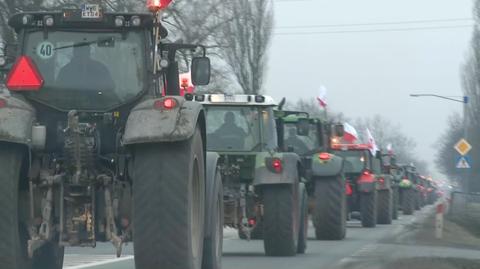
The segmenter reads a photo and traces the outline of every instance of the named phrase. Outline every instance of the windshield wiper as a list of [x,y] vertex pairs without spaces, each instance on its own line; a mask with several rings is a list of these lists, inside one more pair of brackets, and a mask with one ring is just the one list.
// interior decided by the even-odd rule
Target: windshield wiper
[[96,43],[100,44],[110,42],[114,42],[114,37],[109,37],[105,38],[101,38],[96,40],[80,42],[69,45],[54,48],[54,50],[59,50],[68,48],[81,47],[88,46]]

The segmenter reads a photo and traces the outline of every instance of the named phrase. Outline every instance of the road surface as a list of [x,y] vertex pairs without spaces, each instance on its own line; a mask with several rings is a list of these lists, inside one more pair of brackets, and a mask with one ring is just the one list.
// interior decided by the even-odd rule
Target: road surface
[[[349,221],[346,240],[340,241],[315,241],[312,227],[310,227],[307,253],[293,257],[268,257],[264,256],[262,240],[249,241],[239,240],[234,230],[226,230],[224,246],[223,269],[250,269],[255,268],[270,269],[289,269],[293,268],[308,269],[352,268],[363,264],[379,264],[386,260],[409,257],[436,257],[449,256],[472,259],[480,257],[480,251],[442,247],[417,245],[409,239],[406,243],[402,238],[411,238],[411,234],[433,211],[433,206],[427,206],[421,212],[416,212],[414,216],[402,216],[391,225],[379,225],[375,228],[362,228],[359,221]],[[84,268],[99,269],[134,269],[133,253],[131,244],[125,247],[124,256],[118,260],[113,257],[113,247],[108,244],[99,244],[96,249],[86,249],[72,248],[68,249],[66,254],[64,268],[69,269],[80,269]]]

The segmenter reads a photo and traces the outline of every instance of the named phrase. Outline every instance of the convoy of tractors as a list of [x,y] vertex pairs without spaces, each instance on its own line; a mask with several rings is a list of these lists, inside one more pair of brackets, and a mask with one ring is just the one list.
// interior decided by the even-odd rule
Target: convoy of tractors
[[306,112],[285,110],[269,96],[188,93],[181,97],[178,77],[181,58],[189,57],[193,85],[207,85],[210,79],[210,64],[205,47],[195,44],[168,43],[164,40],[168,33],[162,24],[161,13],[169,1],[148,1],[149,14],[107,13],[97,4],[85,4],[56,11],[27,12],[14,15],[8,23],[18,35],[18,45],[0,45],[0,70],[5,86],[0,91],[0,268],[62,269],[65,246],[95,247],[96,242],[111,242],[117,255],[121,255],[124,243],[133,242],[136,268],[221,269],[223,227],[237,228],[240,239],[263,239],[265,254],[269,256],[293,256],[306,251],[309,220],[313,222],[316,240],[343,240],[346,236],[348,219],[359,219],[363,227],[374,227],[378,224],[390,224],[399,217],[399,210],[408,215],[437,199],[435,182],[418,174],[413,164],[399,164],[392,152],[373,151],[370,144],[344,143],[344,126],[321,117],[312,117]]

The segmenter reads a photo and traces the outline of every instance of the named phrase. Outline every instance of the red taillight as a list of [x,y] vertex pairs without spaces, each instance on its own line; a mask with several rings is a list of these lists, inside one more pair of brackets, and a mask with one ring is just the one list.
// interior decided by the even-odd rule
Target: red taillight
[[362,175],[367,176],[371,175],[370,171],[366,170],[362,172]]
[[379,182],[382,184],[384,184],[385,180],[384,178],[379,178]]
[[9,90],[14,91],[38,91],[43,85],[44,81],[41,75],[36,66],[29,56],[21,56],[16,62],[13,67],[6,80],[6,85]]
[[325,161],[329,160],[331,159],[331,155],[329,153],[323,152],[318,155],[318,156],[320,160]]
[[256,220],[254,218],[250,218],[249,220],[248,218],[248,224],[251,226],[255,226],[256,224]]
[[7,105],[7,101],[5,99],[1,98],[0,99],[0,109],[3,108],[5,108]]
[[281,160],[276,158],[272,160],[272,168],[276,171],[274,172],[281,173],[283,169],[283,165]]
[[174,109],[177,105],[177,103],[175,99],[173,98],[167,98],[160,100],[156,100],[154,103],[154,107],[155,109],[164,110],[169,110]]
[[351,185],[348,181],[346,184],[346,188],[345,192],[347,196],[351,196],[353,194],[353,190]]
[[147,8],[152,12],[157,12],[161,10],[166,8],[171,4],[172,0],[147,0]]

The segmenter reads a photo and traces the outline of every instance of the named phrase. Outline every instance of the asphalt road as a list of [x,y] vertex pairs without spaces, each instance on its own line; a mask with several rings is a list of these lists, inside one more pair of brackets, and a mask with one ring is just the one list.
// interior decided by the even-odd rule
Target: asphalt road
[[[408,235],[416,225],[424,222],[428,214],[433,213],[433,207],[429,206],[412,216],[405,216],[401,215],[399,220],[394,221],[393,225],[379,225],[375,228],[362,228],[358,221],[349,221],[346,240],[340,241],[315,241],[312,226],[310,227],[307,253],[293,257],[265,257],[263,249],[263,242],[256,240],[250,242],[238,239],[234,231],[226,230],[224,246],[223,268],[227,269],[276,268],[274,269],[293,268],[308,269],[353,268],[352,264],[359,265],[358,261],[374,263],[379,263],[383,260],[390,258],[396,258],[426,256],[443,256],[451,254],[458,257],[473,258],[480,257],[480,251],[449,249],[449,248],[417,246],[412,241],[407,245],[402,245],[399,239]],[[71,269],[91,268],[96,269],[134,269],[132,245],[126,247],[122,258],[116,260],[113,256],[113,247],[108,244],[99,244],[96,249],[84,249],[72,248],[67,250],[64,268]]]

